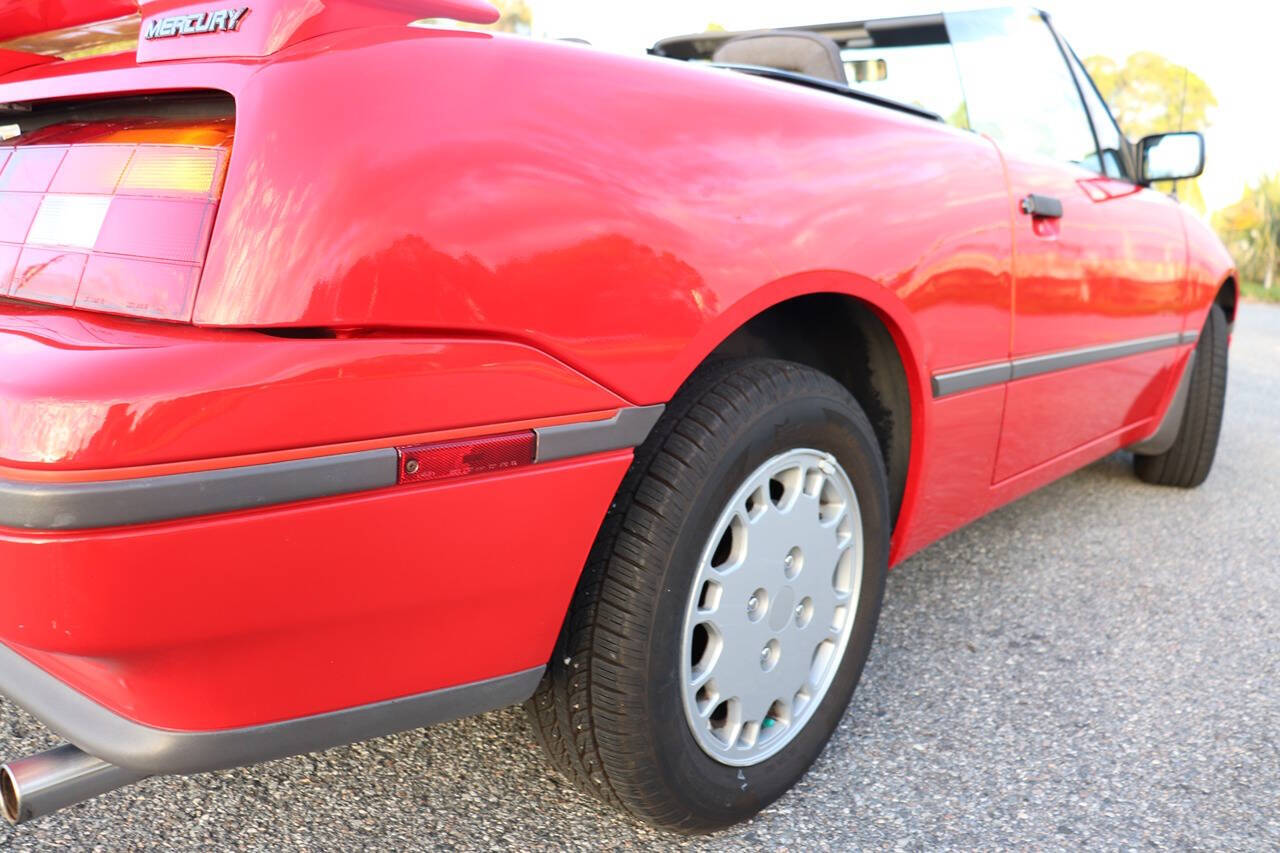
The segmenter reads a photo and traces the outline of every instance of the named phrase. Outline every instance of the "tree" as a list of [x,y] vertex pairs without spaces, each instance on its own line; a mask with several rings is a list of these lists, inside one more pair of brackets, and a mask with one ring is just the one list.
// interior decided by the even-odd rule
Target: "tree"
[[1272,174],[1261,179],[1256,185],[1246,188],[1241,200],[1215,215],[1213,223],[1219,234],[1239,261],[1242,273],[1249,279],[1261,279],[1266,290],[1273,288],[1277,263],[1280,259],[1280,174]]
[[532,11],[527,0],[496,0],[495,5],[499,8],[501,15],[500,20],[489,28],[497,31],[527,35],[531,34],[533,18]]
[[[1202,131],[1211,123],[1210,112],[1218,103],[1208,86],[1199,76],[1155,53],[1145,51],[1130,55],[1122,65],[1107,57],[1093,56],[1084,60],[1085,65],[1124,133],[1135,140],[1147,135],[1181,130]],[[1202,212],[1206,209],[1198,182],[1186,181],[1183,199]]]

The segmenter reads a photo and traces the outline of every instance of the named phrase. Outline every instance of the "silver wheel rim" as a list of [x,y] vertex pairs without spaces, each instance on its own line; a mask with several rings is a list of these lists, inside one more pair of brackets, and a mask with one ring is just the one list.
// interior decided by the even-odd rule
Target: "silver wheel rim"
[[833,455],[810,449],[795,449],[769,459],[746,478],[724,508],[702,553],[690,594],[682,629],[681,688],[686,720],[701,748],[716,761],[736,767],[757,764],[776,754],[795,738],[819,707],[837,672],[854,625],[862,578],[863,536],[859,506],[850,480]]

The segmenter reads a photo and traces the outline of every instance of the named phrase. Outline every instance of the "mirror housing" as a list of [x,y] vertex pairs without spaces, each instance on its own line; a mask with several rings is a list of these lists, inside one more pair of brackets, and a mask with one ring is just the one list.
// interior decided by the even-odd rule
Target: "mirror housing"
[[1202,134],[1195,132],[1175,132],[1151,135],[1140,140],[1137,147],[1140,183],[1145,186],[1158,181],[1174,181],[1198,177],[1203,172],[1205,163],[1205,146]]

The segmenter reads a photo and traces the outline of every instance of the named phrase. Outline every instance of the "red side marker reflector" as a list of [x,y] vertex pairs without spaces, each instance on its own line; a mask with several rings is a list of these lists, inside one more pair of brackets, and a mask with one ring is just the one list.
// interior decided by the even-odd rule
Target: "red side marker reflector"
[[536,447],[536,437],[533,431],[455,440],[397,448],[399,459],[399,484],[436,481],[509,469],[533,464]]

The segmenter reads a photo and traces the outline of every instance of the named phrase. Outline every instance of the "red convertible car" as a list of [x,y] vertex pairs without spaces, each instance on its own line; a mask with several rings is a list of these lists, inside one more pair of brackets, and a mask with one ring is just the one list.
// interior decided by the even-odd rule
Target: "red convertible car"
[[1217,444],[1237,288],[1231,260],[1208,229],[1155,184],[1201,172],[1204,141],[1195,133],[1125,139],[1077,58],[1041,13],[1018,9],[671,38],[638,57],[463,28],[498,16],[483,0],[96,0],[66,4],[0,0],[0,692],[68,742],[3,767],[5,815],[17,823],[149,775],[194,773],[308,752],[524,701],[552,762],[581,787],[644,821],[691,833],[749,818],[803,775],[843,716],[872,644],[887,568],[976,517],[1124,447],[1146,482],[1189,488],[1206,479]]

